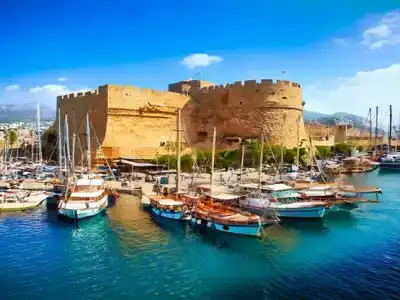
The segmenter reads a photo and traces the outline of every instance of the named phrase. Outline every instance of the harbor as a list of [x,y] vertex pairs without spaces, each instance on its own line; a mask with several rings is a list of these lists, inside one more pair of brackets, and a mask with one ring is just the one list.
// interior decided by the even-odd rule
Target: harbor
[[152,2],[56,1],[5,1],[0,12],[2,44],[0,51],[0,300],[121,300],[125,299],[166,300],[295,300],[400,299],[400,104],[400,13],[398,1],[365,1],[359,6],[343,1],[252,1]]
[[[384,192],[380,197],[381,204],[362,204],[356,210],[335,212],[326,215],[324,219],[316,222],[291,222],[267,229],[267,236],[263,239],[255,239],[221,233],[207,234],[193,230],[189,222],[185,224],[153,215],[149,210],[141,207],[139,198],[122,194],[116,206],[108,208],[106,213],[81,223],[78,230],[73,224],[64,222],[58,219],[55,211],[49,211],[42,206],[24,215],[0,214],[0,233],[2,237],[2,246],[0,250],[0,267],[9,271],[3,274],[3,280],[11,283],[8,287],[1,286],[3,297],[25,299],[40,296],[46,299],[63,295],[69,298],[79,298],[82,290],[90,286],[99,286],[92,290],[88,299],[113,298],[123,292],[127,297],[156,299],[197,298],[244,298],[280,297],[282,289],[306,298],[327,297],[334,290],[344,297],[355,296],[347,285],[370,285],[368,296],[378,298],[380,293],[394,291],[397,287],[391,279],[397,272],[395,266],[398,260],[398,237],[394,229],[400,221],[397,212],[400,208],[396,190],[397,174],[381,175],[378,170],[371,173],[355,175],[353,179],[357,181],[361,177],[368,184],[379,184]],[[378,257],[375,268],[388,270],[380,275],[380,280],[371,283],[369,279],[375,275],[374,270],[365,267],[373,257]],[[52,287],[43,288],[41,277],[42,266],[46,268]],[[30,264],[25,264],[20,254],[22,244],[25,257],[29,257]],[[79,266],[71,267],[73,261],[79,261]],[[29,285],[29,289],[11,288]],[[64,273],[70,274],[65,281]]]

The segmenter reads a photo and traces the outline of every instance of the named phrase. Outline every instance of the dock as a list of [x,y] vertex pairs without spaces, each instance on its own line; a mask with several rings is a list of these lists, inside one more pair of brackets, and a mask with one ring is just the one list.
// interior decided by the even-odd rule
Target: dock
[[123,194],[127,194],[136,196],[141,197],[142,193],[142,182],[127,182],[125,185],[123,182],[117,181],[110,181],[106,183],[110,186],[111,189],[115,190],[119,193]]

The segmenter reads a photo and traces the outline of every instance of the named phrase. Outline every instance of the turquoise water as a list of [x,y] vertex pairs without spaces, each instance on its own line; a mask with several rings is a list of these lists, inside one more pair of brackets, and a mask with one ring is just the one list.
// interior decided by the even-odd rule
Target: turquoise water
[[394,298],[400,294],[400,174],[377,172],[351,177],[353,181],[382,186],[383,192],[380,204],[364,204],[352,211],[330,212],[322,222],[290,222],[267,230],[267,238],[261,240],[218,233],[199,233],[183,223],[153,217],[150,212],[141,210],[137,199],[124,197],[104,215],[81,222],[79,228],[58,220],[54,212],[42,208],[21,214],[0,214],[0,299],[176,299],[180,298],[193,299],[299,299],[322,298],[326,299],[361,298],[365,299]]

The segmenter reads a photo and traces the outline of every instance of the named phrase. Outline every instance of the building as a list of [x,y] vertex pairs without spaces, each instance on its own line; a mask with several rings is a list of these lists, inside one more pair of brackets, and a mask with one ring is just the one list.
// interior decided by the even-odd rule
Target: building
[[169,153],[176,140],[176,112],[178,107],[182,109],[183,147],[210,147],[213,127],[217,128],[217,148],[235,147],[243,139],[258,139],[263,130],[269,143],[292,148],[297,146],[297,142],[306,138],[303,119],[303,108],[302,91],[299,84],[288,81],[263,80],[259,82],[252,80],[217,86],[205,81],[193,80],[179,82],[169,85],[169,91],[165,91],[109,84],[85,93],[71,94],[57,97],[57,107],[60,111],[61,121],[64,127],[64,116],[67,114],[71,141],[75,132],[76,163],[82,156],[81,149],[86,149],[85,134],[85,116],[88,112],[95,134],[91,134],[91,141],[93,158],[116,159],[120,158],[137,159],[148,159]]

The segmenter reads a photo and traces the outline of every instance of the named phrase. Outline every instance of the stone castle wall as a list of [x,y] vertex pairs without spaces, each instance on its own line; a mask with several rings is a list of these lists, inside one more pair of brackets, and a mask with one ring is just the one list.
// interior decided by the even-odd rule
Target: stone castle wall
[[302,93],[300,85],[294,82],[284,81],[263,80],[258,83],[254,80],[231,84],[207,87],[190,90],[191,100],[185,111],[186,118],[191,120],[190,139],[200,141],[208,138],[214,126],[216,126],[220,143],[225,137],[258,138],[263,128],[270,143],[290,147],[297,147],[297,128],[299,128],[299,139],[306,139],[306,134],[304,128],[302,98]]
[[77,164],[81,159],[80,147],[86,148],[85,133],[85,114],[89,111],[91,123],[95,129],[97,138],[91,133],[92,154],[96,157],[119,158],[119,157],[149,159],[170,152],[165,145],[176,141],[176,108],[182,108],[183,141],[191,146],[210,146],[213,126],[217,127],[219,147],[223,146],[225,139],[231,137],[258,138],[263,128],[270,143],[290,147],[297,147],[297,131],[302,139],[306,138],[303,119],[302,92],[299,84],[287,81],[262,80],[258,83],[252,80],[221,86],[212,86],[207,82],[180,82],[169,86],[174,92],[115,85],[104,85],[91,92],[66,95],[57,97],[57,105],[61,110],[61,120],[64,124],[64,115],[67,113],[71,136],[74,131],[77,135],[75,160]]

